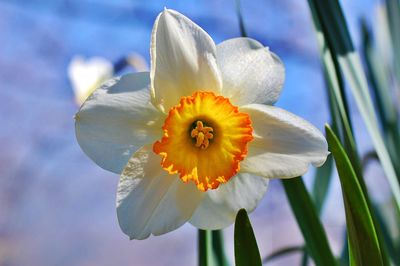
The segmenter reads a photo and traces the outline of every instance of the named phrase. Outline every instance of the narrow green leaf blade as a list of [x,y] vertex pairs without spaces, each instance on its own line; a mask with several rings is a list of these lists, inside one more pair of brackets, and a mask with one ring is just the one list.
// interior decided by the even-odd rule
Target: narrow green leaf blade
[[378,54],[378,52],[374,46],[373,42],[373,38],[365,20],[361,20],[362,46],[362,53],[365,63],[367,76],[370,82],[374,97],[377,108],[378,114],[381,122],[386,123],[391,123],[397,120],[397,116],[395,107],[389,89],[390,85],[389,76],[389,71],[388,67],[382,60],[382,55]]
[[329,155],[324,165],[316,169],[312,193],[316,210],[319,215],[321,214],[322,208],[325,202],[329,187],[331,179],[332,169],[332,164],[333,164],[331,155]]
[[306,248],[302,245],[298,246],[293,246],[285,247],[275,251],[263,259],[263,262],[264,264],[280,257],[287,255],[289,255],[296,252],[304,252]]
[[245,209],[240,209],[236,217],[234,232],[234,246],[235,260],[236,266],[245,266],[249,265],[256,266],[261,266],[262,264],[260,255],[258,247],[251,224]]
[[378,206],[373,206],[374,211],[378,222],[379,222],[382,234],[382,238],[384,239],[388,252],[389,253],[391,258],[395,265],[400,265],[400,255],[394,241],[392,240],[393,236],[390,231],[387,223],[384,218],[384,216],[381,210]]
[[281,180],[285,190],[288,199],[299,226],[302,232],[306,245],[308,251],[311,257],[313,258],[316,265],[323,265],[325,266],[336,265],[336,261],[331,250],[324,230],[310,196],[306,189],[301,177],[290,179],[283,179]]
[[350,262],[354,262],[357,265],[385,265],[382,261],[382,257],[376,232],[366,200],[353,168],[349,159],[338,139],[329,126],[326,126],[326,131],[329,148],[334,157],[341,183],[345,208],[350,250]]
[[400,20],[400,2],[397,0],[386,0],[386,9],[388,20],[390,31],[394,56],[394,66],[396,73],[397,78],[398,80],[396,81],[400,82],[400,34],[399,30]]
[[239,22],[240,33],[242,37],[247,37],[246,29],[244,23],[243,17],[241,9],[241,4],[240,0],[236,0],[236,9],[237,15]]

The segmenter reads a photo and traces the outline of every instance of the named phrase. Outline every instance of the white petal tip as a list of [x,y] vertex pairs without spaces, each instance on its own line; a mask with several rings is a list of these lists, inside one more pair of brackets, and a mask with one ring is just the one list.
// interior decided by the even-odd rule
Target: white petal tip
[[326,151],[326,153],[324,157],[322,158],[321,159],[321,160],[314,162],[312,162],[312,165],[315,167],[320,167],[324,165],[326,161],[328,156],[329,156],[330,152],[328,151]]

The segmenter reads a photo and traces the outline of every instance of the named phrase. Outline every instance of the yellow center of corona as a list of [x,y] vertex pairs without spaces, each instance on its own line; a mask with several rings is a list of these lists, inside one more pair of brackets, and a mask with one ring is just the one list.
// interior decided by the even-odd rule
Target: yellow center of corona
[[228,182],[240,169],[240,162],[246,157],[248,143],[253,139],[251,121],[248,114],[240,112],[238,108],[230,103],[229,99],[216,95],[211,92],[197,92],[190,96],[181,98],[179,104],[171,108],[163,126],[163,137],[153,145],[153,151],[162,156],[161,166],[171,174],[177,174],[185,182],[193,181],[201,191],[218,188],[220,184]]
[[196,122],[196,126],[191,132],[191,137],[196,139],[196,141],[195,146],[202,149],[206,149],[209,145],[210,144],[209,140],[213,139],[213,128],[211,127],[204,126],[202,121],[198,121]]

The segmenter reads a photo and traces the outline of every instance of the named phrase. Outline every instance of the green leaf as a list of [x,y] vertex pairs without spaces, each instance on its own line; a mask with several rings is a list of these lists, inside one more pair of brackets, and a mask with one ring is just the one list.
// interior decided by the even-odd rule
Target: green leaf
[[262,264],[260,254],[251,224],[245,209],[240,209],[236,217],[234,231],[234,246],[235,260],[236,266],[249,266],[247,265],[256,266],[261,266]]
[[309,257],[307,252],[304,252],[303,255],[301,262],[301,266],[306,266],[308,265]]
[[339,261],[340,261],[340,265],[344,266],[348,266],[349,264],[349,259],[350,261],[349,254],[349,250],[347,234],[347,230],[345,230],[344,235],[345,239],[344,244],[342,248]]
[[381,229],[384,240],[387,247],[388,252],[393,261],[395,265],[400,265],[400,255],[392,238],[393,236],[390,231],[388,226],[385,221],[384,217],[379,207],[374,205],[373,208]]
[[386,64],[382,61],[382,57],[374,48],[371,34],[364,19],[361,23],[362,43],[362,54],[364,58],[366,68],[371,87],[374,94],[379,117],[382,122],[387,123],[392,121],[396,121],[397,117],[396,110],[394,106],[393,101],[388,88],[390,87],[389,75],[388,74],[389,70]]
[[326,126],[326,131],[329,148],[334,157],[341,183],[346,215],[346,221],[348,232],[350,259],[350,264],[354,263],[354,265],[384,265],[378,239],[369,208],[366,200],[353,168],[349,159],[338,139],[329,126]]
[[361,167],[357,151],[356,143],[353,135],[353,131],[351,121],[348,110],[348,106],[344,86],[344,82],[337,57],[331,51],[329,44],[323,34],[323,27],[320,20],[319,15],[314,5],[310,1],[310,7],[313,20],[316,31],[319,33],[317,39],[319,44],[322,62],[323,64],[323,71],[328,91],[328,97],[333,129],[343,141],[345,149],[348,153],[351,160],[355,166],[356,173],[360,177],[362,176],[361,171]]
[[330,183],[332,174],[332,157],[329,155],[324,165],[316,169],[312,193],[316,210],[319,215],[321,214],[321,211],[326,199],[326,198]]
[[[332,160],[332,156],[329,155],[324,165],[316,169],[313,186],[312,195],[314,202],[315,207],[318,214],[320,217],[327,196],[332,177],[332,166],[333,162]],[[301,265],[308,266],[309,257],[306,249],[304,249]]]
[[399,176],[400,170],[400,161],[399,157],[400,137],[398,129],[399,128],[398,121],[398,117],[394,103],[389,90],[390,86],[389,75],[389,70],[386,63],[382,62],[382,58],[373,47],[371,34],[367,27],[365,21],[362,21],[361,27],[362,37],[362,53],[365,63],[368,76],[374,96],[374,101],[376,105],[378,113],[379,121],[381,125],[390,157],[391,157],[397,176]]
[[236,8],[237,16],[239,21],[239,25],[241,37],[247,37],[247,35],[245,27],[243,18],[241,9],[241,5],[240,0],[236,0]]
[[[312,197],[314,201],[315,209],[319,216],[321,216],[322,209],[326,200],[330,185],[332,177],[332,167],[333,161],[331,155],[329,155],[326,161],[323,166],[317,168],[314,176],[314,180],[312,192]],[[306,249],[304,249],[301,265],[308,266],[309,257]]]
[[291,254],[295,252],[304,252],[306,248],[304,248],[306,247],[302,245],[300,246],[293,246],[285,247],[275,251],[263,259],[263,262],[264,264],[280,257]]
[[394,66],[396,73],[398,83],[399,81],[400,83],[400,34],[399,30],[400,20],[400,2],[397,0],[386,0],[386,9],[390,31],[394,56]]
[[[363,179],[362,168],[358,157],[355,140],[352,131],[351,122],[348,111],[344,88],[341,66],[338,60],[338,52],[352,49],[352,45],[343,45],[341,49],[334,49],[332,42],[327,41],[332,24],[324,24],[324,17],[325,15],[319,10],[325,6],[320,5],[318,10],[317,2],[309,0],[309,4],[315,28],[318,33],[318,40],[322,57],[325,78],[327,82],[330,109],[331,111],[333,131],[340,137],[351,162],[369,207],[371,206],[369,200],[367,188]],[[385,248],[381,248],[384,255],[386,265],[388,264],[387,253]],[[376,220],[373,216],[374,225],[378,232],[380,232],[380,227]],[[378,234],[379,240],[382,247],[384,246],[382,237]],[[349,37],[348,32],[341,35],[345,36]],[[343,16],[338,16],[342,18],[342,22],[344,22]],[[394,191],[397,190],[395,186]],[[341,25],[345,27],[347,25]]]
[[308,252],[316,264],[325,266],[336,265],[336,261],[331,250],[324,230],[310,196],[306,189],[301,177],[290,179],[283,179],[281,180],[293,212],[295,216],[304,238]]
[[324,1],[312,0],[308,0],[313,16],[313,20],[320,25],[319,31],[321,36],[325,37],[329,48],[332,52],[332,56],[337,58],[341,71],[348,81],[356,103],[373,143],[382,164],[383,169],[389,182],[397,206],[400,210],[400,189],[393,164],[379,130],[377,119],[367,85],[367,81],[362,68],[361,61],[358,54],[355,50],[346,23],[342,10],[337,0],[328,0]]

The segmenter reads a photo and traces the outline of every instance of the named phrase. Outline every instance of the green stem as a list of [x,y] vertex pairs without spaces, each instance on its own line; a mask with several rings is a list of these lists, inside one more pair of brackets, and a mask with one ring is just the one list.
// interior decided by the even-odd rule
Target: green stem
[[212,233],[212,246],[215,256],[216,262],[217,260],[217,265],[226,266],[230,265],[229,264],[225,253],[224,248],[223,231],[221,230],[213,230]]
[[212,232],[209,230],[203,230],[199,229],[198,232],[198,256],[199,254],[198,261],[198,265],[201,266],[209,266],[213,265],[212,255]]

